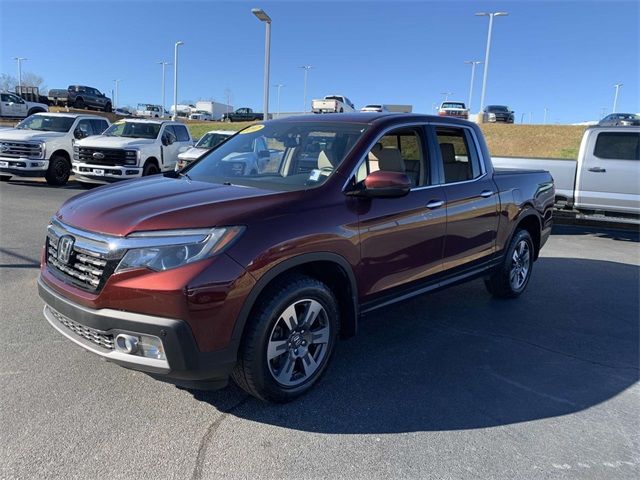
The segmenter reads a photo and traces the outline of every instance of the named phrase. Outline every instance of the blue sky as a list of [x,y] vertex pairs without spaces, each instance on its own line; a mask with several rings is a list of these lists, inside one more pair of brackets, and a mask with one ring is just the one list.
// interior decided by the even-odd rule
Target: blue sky
[[[252,7],[263,7],[272,18],[271,85],[282,83],[281,111],[301,111],[303,102],[303,64],[310,64],[308,100],[336,92],[349,96],[359,108],[369,102],[412,104],[416,112],[429,112],[443,98],[440,92],[455,92],[451,98],[467,101],[471,69],[464,60],[484,60],[488,18],[473,16],[476,11],[508,11],[510,16],[495,19],[486,103],[506,104],[516,111],[516,121],[532,112],[533,123],[542,121],[544,107],[550,107],[549,120],[564,123],[593,120],[612,107],[615,82],[623,82],[617,111],[640,112],[639,77],[639,1],[443,1],[385,2],[237,1],[122,1],[88,0],[76,3],[53,0],[45,2],[0,0],[0,72],[16,75],[15,56],[28,57],[22,69],[42,75],[48,88],[63,88],[72,83],[87,84],[110,93],[115,78],[121,79],[119,104],[161,103],[161,60],[173,61],[173,42],[181,39],[179,100],[213,99],[224,102],[224,89],[231,89],[233,106],[262,109],[264,27],[250,12]],[[479,108],[482,69],[477,69],[473,106]],[[167,73],[167,105],[172,101],[172,69]],[[276,111],[276,88],[271,89],[271,111]]]

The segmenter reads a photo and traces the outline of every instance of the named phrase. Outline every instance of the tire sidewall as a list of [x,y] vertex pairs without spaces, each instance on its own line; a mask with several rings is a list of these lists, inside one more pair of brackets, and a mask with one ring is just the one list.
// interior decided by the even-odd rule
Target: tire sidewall
[[[69,162],[63,157],[59,155],[55,155],[50,159],[49,166],[45,176],[48,184],[55,186],[61,186],[66,184],[71,174],[71,167]],[[65,174],[61,176],[56,174],[57,166],[60,165],[65,169]]]
[[[160,173],[160,170],[155,163],[151,162],[147,162],[144,167],[143,170],[142,176],[147,177],[145,176],[155,175]],[[150,169],[151,171],[152,169],[156,170],[150,173]]]
[[[335,298],[328,288],[322,284],[309,279],[309,281],[296,282],[281,295],[264,306],[263,311],[258,318],[252,341],[257,343],[254,345],[256,354],[249,366],[255,386],[270,399],[283,402],[295,398],[309,390],[315,385],[326,370],[336,344],[339,325],[339,312]],[[275,323],[286,308],[297,301],[304,299],[312,299],[317,301],[322,305],[326,312],[331,331],[326,353],[318,370],[308,379],[303,383],[294,387],[285,387],[281,385],[273,378],[266,360],[268,342]],[[302,282],[307,283],[303,287]]]

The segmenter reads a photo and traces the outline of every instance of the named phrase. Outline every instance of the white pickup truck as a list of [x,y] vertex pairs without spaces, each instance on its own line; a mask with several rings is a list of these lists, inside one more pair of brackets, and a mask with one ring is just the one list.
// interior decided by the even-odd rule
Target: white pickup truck
[[79,141],[74,145],[73,170],[77,181],[84,186],[99,183],[106,183],[160,173],[174,170],[179,154],[191,147],[193,143],[190,133],[184,124],[177,122],[146,119],[127,119],[116,122],[100,136]]
[[71,162],[75,142],[86,137],[100,134],[110,126],[106,118],[95,115],[64,113],[37,113],[20,122],[16,128],[0,130],[0,179],[7,181],[14,175],[24,177],[45,177],[48,184],[58,186],[66,184],[71,172]]
[[520,169],[541,169],[548,170],[554,178],[556,191],[556,204],[559,208],[572,210],[581,215],[599,215],[640,219],[640,127],[609,127],[595,126],[587,129],[583,136],[577,160],[547,159],[531,159],[515,157],[492,157],[493,165],[499,168]]
[[328,95],[321,99],[312,100],[312,112],[317,114],[324,113],[335,113],[354,112],[355,110],[354,104],[346,97],[341,95]]
[[5,91],[0,91],[0,118],[25,118],[39,112],[46,112],[49,110],[47,104],[32,102],[28,102],[19,96],[13,93]]

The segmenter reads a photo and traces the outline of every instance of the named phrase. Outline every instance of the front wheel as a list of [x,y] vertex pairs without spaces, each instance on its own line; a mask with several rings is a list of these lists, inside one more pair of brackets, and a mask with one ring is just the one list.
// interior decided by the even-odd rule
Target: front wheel
[[71,166],[69,161],[64,157],[60,155],[54,155],[49,162],[49,166],[45,174],[45,178],[48,184],[54,186],[61,186],[66,184],[71,174]]
[[156,164],[152,162],[149,162],[144,166],[142,176],[146,176],[158,174],[160,171]]
[[310,390],[325,370],[334,348],[340,326],[340,317],[336,299],[332,291],[323,282],[304,276],[295,276],[281,281],[270,289],[253,312],[243,338],[238,357],[238,362],[231,376],[239,386],[250,394],[262,400],[281,403],[290,401]]
[[534,258],[534,248],[532,238],[528,231],[524,230],[519,230],[514,234],[502,264],[489,277],[485,279],[485,285],[487,289],[494,297],[501,298],[517,298],[526,288],[531,276]]

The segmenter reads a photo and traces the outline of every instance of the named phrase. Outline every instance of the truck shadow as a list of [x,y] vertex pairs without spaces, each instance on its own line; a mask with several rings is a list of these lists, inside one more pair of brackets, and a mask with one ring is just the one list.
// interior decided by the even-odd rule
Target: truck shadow
[[[480,280],[389,308],[364,318],[357,337],[339,344],[334,359],[322,381],[307,395],[287,405],[270,405],[254,400],[242,402],[229,414],[252,421],[311,432],[353,434],[451,430],[483,428],[541,419],[574,413],[606,401],[633,385],[639,379],[638,358],[639,267],[619,263],[569,258],[543,258],[535,264],[534,275],[526,293],[516,301],[496,301],[486,294]],[[220,392],[192,392],[197,399],[219,408],[229,404],[229,397],[240,397],[239,388],[233,386]]]
[[609,239],[626,242],[640,243],[640,230],[638,226],[632,225],[627,225],[625,229],[604,229],[596,226],[582,225],[562,225],[556,224],[553,228],[553,234],[558,235],[589,235],[605,239]]

